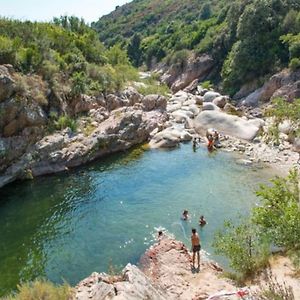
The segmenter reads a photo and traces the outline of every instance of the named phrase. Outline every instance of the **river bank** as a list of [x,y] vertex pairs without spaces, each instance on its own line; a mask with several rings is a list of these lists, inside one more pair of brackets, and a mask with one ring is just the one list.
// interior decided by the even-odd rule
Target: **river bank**
[[141,258],[139,267],[129,264],[117,275],[110,275],[103,273],[95,273],[80,282],[73,290],[72,299],[77,300],[136,299],[147,299],[164,300],[168,299],[187,300],[212,300],[225,299],[229,300],[246,299],[257,299],[259,293],[266,289],[274,288],[277,289],[280,285],[293,290],[294,299],[300,299],[300,282],[299,277],[295,274],[295,270],[288,258],[277,255],[271,257],[268,271],[272,278],[266,277],[263,272],[245,286],[244,287],[238,286],[232,281],[223,276],[223,270],[219,265],[207,258],[206,254],[202,249],[200,256],[200,270],[191,268],[192,255],[184,244],[165,235],[157,242],[150,247]]
[[239,289],[233,285],[230,281],[220,277],[222,270],[219,266],[206,258],[203,252],[201,254],[201,260],[200,271],[191,271],[191,256],[185,245],[181,242],[168,238],[166,236],[148,249],[141,259],[140,265],[140,269],[130,265],[126,267],[119,276],[112,276],[102,273],[100,274],[94,273],[89,277],[79,283],[75,288],[75,292],[74,299],[82,300],[93,299],[97,300],[108,299],[154,299],[158,300],[173,299],[191,300],[192,299],[206,299],[215,294],[226,291],[233,294],[226,299],[237,299],[236,294]]

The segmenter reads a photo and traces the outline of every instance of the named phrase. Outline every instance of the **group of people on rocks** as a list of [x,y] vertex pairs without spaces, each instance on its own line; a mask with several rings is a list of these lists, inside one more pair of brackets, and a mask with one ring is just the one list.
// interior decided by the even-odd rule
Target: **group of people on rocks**
[[[214,129],[210,129],[206,131],[207,144],[207,148],[210,152],[217,148],[219,148],[221,147],[220,140],[220,136],[218,131]],[[198,138],[194,137],[193,142],[193,149],[195,153],[197,147],[200,143],[201,142],[201,138],[200,137]]]

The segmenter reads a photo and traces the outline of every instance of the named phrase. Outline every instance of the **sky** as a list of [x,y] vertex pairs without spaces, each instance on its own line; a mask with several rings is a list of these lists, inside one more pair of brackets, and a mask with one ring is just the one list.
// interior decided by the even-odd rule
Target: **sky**
[[58,17],[62,15],[73,15],[84,18],[86,22],[91,23],[92,21],[96,21],[103,15],[107,14],[115,9],[116,6],[130,2],[130,0],[49,0],[45,1],[39,0],[0,0],[0,17],[7,17],[16,19],[36,21],[51,21],[54,17]]

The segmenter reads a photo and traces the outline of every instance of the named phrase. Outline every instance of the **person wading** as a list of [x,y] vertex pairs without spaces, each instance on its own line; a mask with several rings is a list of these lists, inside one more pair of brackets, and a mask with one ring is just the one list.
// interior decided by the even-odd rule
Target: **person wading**
[[192,249],[193,253],[192,260],[193,266],[191,267],[195,268],[195,257],[197,253],[198,270],[200,267],[200,250],[201,248],[199,235],[197,234],[196,229],[193,228],[192,231],[191,241],[192,243]]

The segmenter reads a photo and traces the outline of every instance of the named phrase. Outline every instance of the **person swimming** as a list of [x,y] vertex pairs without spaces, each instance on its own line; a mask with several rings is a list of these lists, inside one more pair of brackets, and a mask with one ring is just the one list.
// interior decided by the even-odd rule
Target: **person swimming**
[[182,220],[187,220],[189,218],[188,211],[189,210],[184,210],[182,214]]
[[201,215],[199,221],[199,225],[202,226],[206,225],[207,223],[203,215]]

